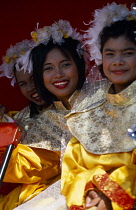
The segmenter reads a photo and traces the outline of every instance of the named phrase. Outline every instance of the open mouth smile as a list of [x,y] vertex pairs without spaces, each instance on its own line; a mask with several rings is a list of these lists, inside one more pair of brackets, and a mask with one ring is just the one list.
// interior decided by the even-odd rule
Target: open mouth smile
[[52,84],[57,88],[62,89],[68,86],[69,82],[70,81],[63,81],[59,82],[56,82]]

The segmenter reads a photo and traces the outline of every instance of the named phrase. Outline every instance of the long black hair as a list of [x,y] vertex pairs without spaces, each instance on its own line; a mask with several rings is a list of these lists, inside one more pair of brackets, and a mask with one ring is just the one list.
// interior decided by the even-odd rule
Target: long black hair
[[32,49],[30,56],[31,59],[33,64],[33,73],[34,79],[39,96],[44,100],[45,100],[48,105],[52,104],[54,100],[58,100],[55,95],[48,91],[49,90],[45,87],[43,77],[43,66],[48,53],[53,49],[56,48],[60,50],[65,56],[69,58],[71,56],[74,61],[76,64],[78,71],[78,82],[77,89],[81,89],[85,80],[85,62],[83,56],[80,56],[78,53],[77,49],[79,42],[78,40],[74,40],[71,38],[64,38],[64,42],[60,44],[62,45],[52,43],[54,42],[51,40],[45,45],[46,44],[41,44],[38,46]]
[[[102,53],[105,43],[111,38],[118,38],[120,36],[125,36],[127,40],[128,40],[135,44],[136,46],[136,34],[133,32],[136,31],[136,21],[134,20],[129,21],[124,19],[125,20],[115,22],[110,26],[106,26],[102,31],[100,34],[100,42],[101,50],[100,48],[101,53]],[[103,77],[106,77],[103,70],[103,65],[101,65],[100,64],[99,69]]]

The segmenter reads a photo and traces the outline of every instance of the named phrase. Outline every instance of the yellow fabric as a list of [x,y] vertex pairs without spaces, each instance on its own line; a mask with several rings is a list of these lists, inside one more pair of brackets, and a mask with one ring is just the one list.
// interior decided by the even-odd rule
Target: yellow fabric
[[20,111],[10,111],[9,110],[8,115],[12,118]]
[[[132,84],[118,94],[111,94],[109,85],[104,85],[93,94],[89,95],[90,89],[86,88],[89,92],[87,94],[85,90],[85,98],[79,96],[79,100],[77,99],[76,105],[71,113],[67,115],[67,124],[69,129],[74,137],[71,140],[66,151],[62,164],[62,192],[66,197],[68,206],[75,205],[84,205],[85,187],[88,182],[92,182],[95,186],[114,202],[112,205],[114,210],[121,210],[123,206],[129,205],[125,209],[130,209],[134,202],[133,198],[136,198],[136,140],[131,138],[128,134],[128,129],[135,125],[136,125],[136,80]],[[120,196],[116,196],[115,193],[110,193],[109,190],[112,186],[113,191],[118,188],[118,193],[121,192],[122,197],[122,201],[120,200]],[[102,179],[104,183],[102,187]],[[110,177],[107,175],[110,174]]]
[[60,178],[60,157],[59,152],[48,151],[48,150],[40,148],[31,148],[25,145],[19,144],[18,145],[13,151],[7,170],[4,178],[4,182],[16,183],[20,183],[19,187],[15,188],[11,193],[4,197],[0,203],[0,210],[11,210],[17,206],[33,197],[37,194],[42,191]]
[[[106,154],[102,155],[98,155],[87,152],[77,139],[73,137],[68,144],[63,160],[62,169],[61,187],[63,196],[66,196],[68,208],[72,205],[84,205],[84,190],[86,185],[90,180],[94,184],[96,184],[94,179],[94,175],[98,175],[105,174],[105,171],[109,173],[111,179],[119,184],[131,197],[136,199],[136,149],[131,152]],[[117,204],[113,203],[113,210],[122,210]]]
[[[8,195],[0,198],[0,210],[11,210],[22,203],[25,202],[33,197],[44,189],[45,189],[59,179],[60,179],[60,155],[62,135],[64,131],[64,134],[69,137],[65,140],[65,145],[70,138],[69,136],[71,136],[67,126],[65,117],[63,117],[71,111],[65,108],[61,101],[57,101],[49,107],[44,110],[40,111],[39,115],[36,115],[32,118],[30,118],[30,110],[29,105],[22,110],[16,114],[16,112],[9,112],[10,116],[20,125],[23,130],[21,137],[21,142],[13,152],[10,161],[6,174],[4,178],[4,182],[15,183],[20,183],[22,184]],[[69,100],[70,106],[74,103],[79,91],[75,91]]]

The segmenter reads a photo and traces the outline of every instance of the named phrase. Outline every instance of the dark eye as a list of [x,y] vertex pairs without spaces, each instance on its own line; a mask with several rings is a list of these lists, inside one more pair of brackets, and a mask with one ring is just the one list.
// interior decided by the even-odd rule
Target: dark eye
[[71,65],[71,63],[66,63],[62,64],[62,67],[67,67]]
[[43,71],[51,70],[53,68],[51,67],[44,67]]
[[19,87],[24,87],[26,84],[27,83],[19,83]]
[[111,52],[107,52],[106,51],[105,56],[113,56],[115,54]]
[[127,51],[123,53],[125,54],[124,55],[130,56],[128,55],[133,55],[135,53],[132,51]]

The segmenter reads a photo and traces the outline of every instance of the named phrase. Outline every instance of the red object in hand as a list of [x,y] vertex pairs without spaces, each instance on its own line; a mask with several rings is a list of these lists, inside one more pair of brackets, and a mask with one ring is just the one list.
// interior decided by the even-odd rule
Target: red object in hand
[[0,123],[0,147],[4,147],[9,145],[10,144],[14,144],[16,147],[18,143],[19,143],[21,134],[21,130],[20,126],[15,123]]
[[[6,148],[4,155],[1,151],[0,157],[1,161],[0,170],[0,187],[2,187],[2,184],[6,170],[8,166],[9,161],[13,150],[15,146],[19,143],[21,134],[21,130],[20,126],[15,123],[0,123],[0,147],[2,150],[5,146]],[[2,191],[2,188],[1,189]]]

